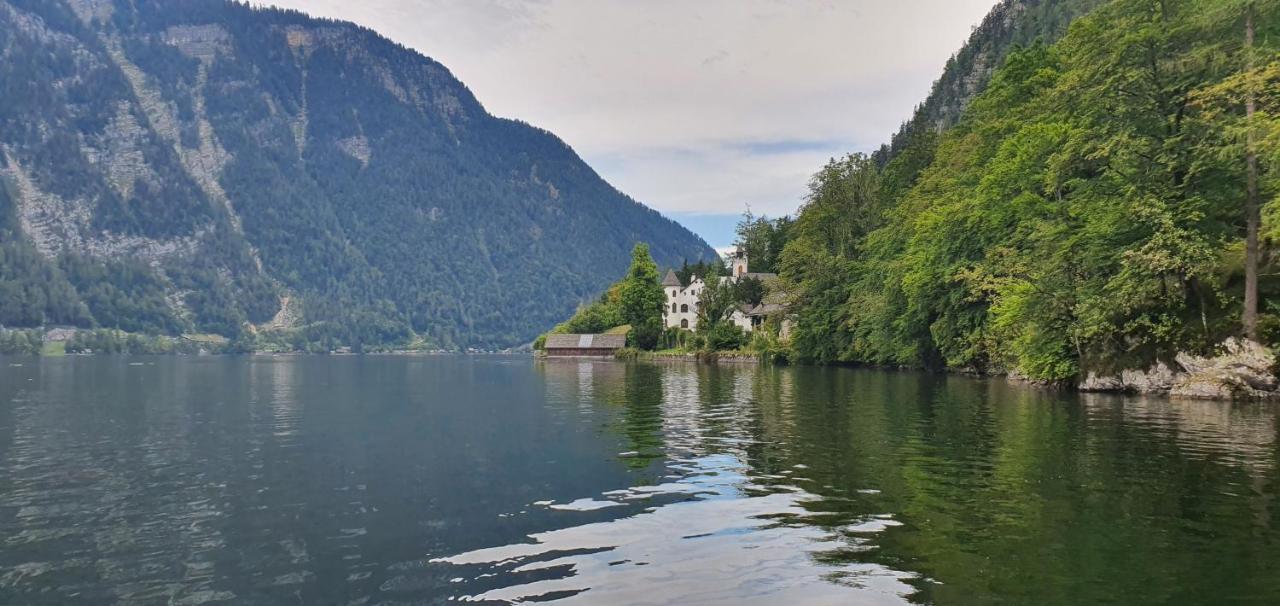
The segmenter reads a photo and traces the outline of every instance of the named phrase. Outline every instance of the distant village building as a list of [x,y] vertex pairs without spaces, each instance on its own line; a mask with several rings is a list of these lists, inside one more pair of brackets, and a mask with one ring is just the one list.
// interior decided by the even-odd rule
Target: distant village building
[[[745,251],[739,249],[730,255],[730,277],[711,276],[715,280],[727,279],[735,283],[744,279],[756,279],[765,284],[768,292],[760,305],[740,305],[729,318],[734,324],[749,332],[761,326],[768,317],[785,315],[786,308],[776,287],[778,276],[773,273],[754,273],[749,271],[748,259]],[[664,327],[696,330],[701,295],[707,284],[703,277],[694,276],[687,286],[683,285],[674,271],[670,269],[662,282],[668,303],[664,312]],[[787,332],[788,324],[784,319],[782,331]]]
[[552,334],[547,336],[543,349],[548,357],[612,357],[620,349],[626,347],[626,334]]

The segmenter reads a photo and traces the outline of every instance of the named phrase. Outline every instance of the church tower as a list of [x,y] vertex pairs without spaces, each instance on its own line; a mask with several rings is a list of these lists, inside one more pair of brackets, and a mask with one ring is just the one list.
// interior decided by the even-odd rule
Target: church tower
[[731,275],[734,280],[739,279],[749,272],[747,254],[740,246],[736,251],[730,254],[731,268]]

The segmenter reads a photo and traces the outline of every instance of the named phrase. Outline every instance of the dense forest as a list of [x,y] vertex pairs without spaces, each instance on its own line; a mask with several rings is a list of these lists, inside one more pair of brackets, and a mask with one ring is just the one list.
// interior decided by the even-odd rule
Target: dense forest
[[981,93],[966,104],[956,123],[905,131],[892,156],[855,154],[833,160],[812,178],[808,199],[794,220],[751,219],[756,245],[774,254],[791,298],[796,322],[791,354],[800,360],[1015,372],[1040,380],[1069,379],[1088,371],[1134,367],[1182,351],[1203,351],[1235,334],[1280,343],[1280,286],[1273,249],[1280,154],[1280,5],[1275,0],[1110,0],[1074,22],[1059,41],[1049,35],[1011,48]]
[[1063,35],[1072,21],[1102,4],[1106,0],[1001,0],[975,29],[966,45],[948,61],[941,76],[934,84],[930,94],[892,139],[872,155],[881,166],[912,147],[912,142],[919,137],[929,137],[956,124],[971,101],[987,87],[993,74],[1013,49],[1034,43],[1055,41]]
[[444,348],[501,348],[526,343],[626,270],[633,243],[645,241],[664,267],[715,256],[697,236],[612,188],[556,136],[526,124],[492,116],[444,66],[354,25],[223,0],[0,0],[0,228],[0,326],[14,328],[62,325],[153,334],[214,333],[233,340],[295,344],[304,348],[416,342]]

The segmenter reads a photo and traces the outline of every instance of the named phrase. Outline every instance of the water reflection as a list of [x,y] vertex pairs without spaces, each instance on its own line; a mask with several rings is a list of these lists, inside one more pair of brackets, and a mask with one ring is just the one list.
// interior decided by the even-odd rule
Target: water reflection
[[823,570],[814,569],[814,554],[858,549],[868,535],[896,524],[889,516],[870,518],[834,531],[824,529],[808,506],[821,499],[800,489],[779,484],[767,485],[754,482],[745,463],[728,453],[673,461],[672,470],[682,473],[666,484],[611,491],[601,496],[617,504],[685,494],[688,500],[648,507],[633,516],[530,535],[533,542],[483,549],[434,560],[458,566],[466,575],[493,575],[523,583],[508,585],[463,598],[470,601],[516,602],[552,598],[587,604],[707,603],[848,603],[851,587],[859,590],[860,603],[896,603],[911,589],[901,581],[908,576],[878,565],[846,562]]
[[[620,410],[609,431],[624,437],[626,465],[653,468],[643,483],[581,497],[564,504],[548,499],[535,504],[561,510],[596,510],[607,504],[619,508],[610,520],[578,524],[530,535],[525,541],[437,558],[432,561],[457,567],[458,596],[463,600],[505,602],[556,599],[568,602],[636,604],[655,603],[847,603],[852,596],[864,604],[900,603],[915,590],[906,581],[918,575],[847,555],[873,549],[872,535],[900,524],[890,512],[858,505],[855,498],[816,494],[803,487],[808,465],[786,461],[787,438],[793,435],[792,374],[749,367],[727,368],[686,365],[583,365],[550,360],[542,365],[549,391],[563,400],[573,381],[579,392],[602,394],[595,403]],[[585,382],[585,369],[602,371]],[[854,492],[855,496],[876,493],[869,489]]]
[[504,358],[89,358],[0,361],[0,603],[311,603],[368,604],[561,600],[571,603],[905,603],[1280,603],[1280,472],[1276,406],[1169,401],[1038,392],[993,381],[836,369],[634,364]]
[[1162,435],[1178,444],[1180,451],[1188,456],[1212,460],[1220,459],[1240,466],[1263,478],[1275,465],[1277,419],[1275,404],[1260,402],[1234,403],[1148,398],[1108,398],[1086,393],[1082,398],[1090,417],[1104,423],[1117,421],[1130,425],[1139,425],[1154,435]]
[[[564,508],[615,506],[613,518],[534,534],[521,541],[436,559],[459,567],[458,597],[503,602],[556,598],[587,603],[740,603],[744,602],[987,603],[999,597],[1018,603],[1090,602],[1161,603],[1175,595],[1267,601],[1280,595],[1272,570],[1280,562],[1273,499],[1277,486],[1277,421],[1274,405],[1207,403],[1049,393],[988,381],[873,372],[680,365],[623,367],[579,366],[577,380],[610,405],[623,407],[619,424],[609,428],[655,464],[649,486],[578,496]],[[550,389],[558,389],[563,367],[551,361],[543,367]],[[583,370],[604,367],[611,373],[584,383]]]

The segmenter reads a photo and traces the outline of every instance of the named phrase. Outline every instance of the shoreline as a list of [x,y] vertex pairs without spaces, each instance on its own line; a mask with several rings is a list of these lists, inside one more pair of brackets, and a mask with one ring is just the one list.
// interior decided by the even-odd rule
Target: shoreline
[[[612,356],[578,357],[571,356],[557,357],[536,351],[496,351],[390,350],[357,353],[344,351],[326,352],[286,351],[220,352],[168,352],[162,353],[134,352],[33,354],[0,354],[0,360],[27,360],[49,358],[116,356],[129,357],[185,357],[240,356],[281,357],[327,356],[350,357],[371,356],[382,357],[487,356],[523,356],[546,361],[598,361],[641,362],[658,364],[773,365],[759,354],[744,352],[654,352],[621,350]],[[1078,382],[1068,381],[1045,382],[1027,378],[1015,372],[979,372],[970,368],[924,369],[856,364],[809,365],[783,362],[782,365],[852,368],[890,372],[907,372],[990,380],[1002,380],[1010,385],[1042,391],[1134,397],[1152,397],[1173,400],[1191,400],[1225,402],[1280,402],[1280,391],[1214,389],[1185,394],[1165,388],[1143,389],[1123,384],[1110,385],[1106,388],[1088,387]]]

